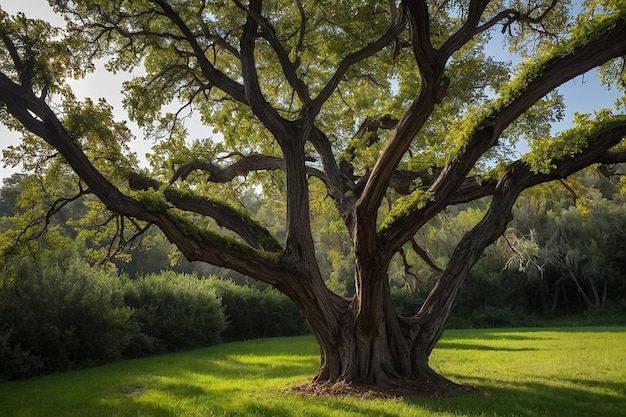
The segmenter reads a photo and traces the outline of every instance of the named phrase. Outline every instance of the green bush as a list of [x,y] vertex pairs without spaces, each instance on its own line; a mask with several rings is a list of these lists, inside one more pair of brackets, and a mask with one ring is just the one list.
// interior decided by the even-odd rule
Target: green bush
[[5,324],[4,328],[0,329],[0,380],[10,380],[20,378],[24,376],[37,374],[44,366],[42,359],[31,354],[29,350],[22,348],[19,341],[14,336],[14,328]]
[[135,355],[141,354],[142,350],[156,350],[175,351],[213,344],[220,341],[222,333],[226,326],[223,311],[215,291],[208,282],[191,275],[180,274],[170,271],[165,271],[158,274],[150,274],[134,280],[128,280],[124,286],[124,296],[125,304],[133,309],[133,318],[141,325],[142,336],[134,337],[132,349]]
[[487,328],[510,327],[518,327],[526,325],[530,318],[518,310],[507,306],[503,307],[497,307],[487,306],[472,313],[469,319],[471,323],[471,328]]
[[120,283],[115,275],[93,267],[77,257],[62,252],[38,261],[21,258],[2,278],[0,294],[0,360],[3,364],[2,378],[24,377],[87,365],[109,362],[120,358],[128,340],[138,329],[131,320],[131,311],[123,305]]
[[221,298],[228,325],[223,334],[223,338],[228,341],[243,340],[267,337],[277,337],[306,334],[308,330],[304,318],[293,302],[273,288],[260,289],[249,285],[240,285],[228,280],[222,280],[214,276],[206,280],[215,290],[217,295]]
[[113,361],[122,358],[134,358],[167,351],[174,351],[209,345],[224,339],[237,340],[305,334],[307,329],[304,319],[296,307],[288,298],[271,288],[263,289],[221,280],[217,278],[199,279],[193,276],[168,272],[147,275],[136,279],[121,277],[89,265],[74,252],[47,253],[40,262],[24,258],[5,266],[6,273],[0,277],[0,379],[15,379]]
[[424,297],[420,294],[405,289],[391,288],[391,296],[396,314],[400,316],[408,317],[416,314],[424,301]]

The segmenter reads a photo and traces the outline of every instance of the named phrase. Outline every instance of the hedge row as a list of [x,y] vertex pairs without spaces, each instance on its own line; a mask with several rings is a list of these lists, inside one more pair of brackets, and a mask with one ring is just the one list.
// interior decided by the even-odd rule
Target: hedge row
[[263,290],[250,286],[241,286],[214,278],[199,280],[196,276],[166,272],[131,279],[93,267],[75,256],[56,256],[37,262],[24,260],[12,265],[4,265],[4,272],[0,278],[0,380],[16,379],[170,351],[175,351],[210,345],[225,340],[239,340],[259,337],[292,335],[306,332],[306,327],[300,314],[290,301],[274,290]]

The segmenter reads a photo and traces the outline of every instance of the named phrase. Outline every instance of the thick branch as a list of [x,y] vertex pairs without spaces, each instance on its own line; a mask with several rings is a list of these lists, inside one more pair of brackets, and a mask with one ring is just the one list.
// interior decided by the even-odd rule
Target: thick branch
[[209,181],[217,183],[223,183],[228,182],[238,176],[245,176],[249,173],[255,171],[284,169],[284,161],[280,158],[261,155],[252,155],[243,157],[236,162],[224,168],[218,166],[210,162],[202,162],[196,161],[179,167],[170,181],[170,185],[179,179],[183,181],[194,171],[198,170],[209,173]]
[[[197,170],[209,173],[208,181],[216,183],[225,183],[230,181],[239,176],[245,176],[252,172],[260,171],[281,170],[285,170],[285,161],[281,158],[263,155],[254,155],[242,156],[238,161],[224,168],[210,162],[203,162],[197,161],[186,164],[178,168],[170,181],[170,185],[179,180],[185,181],[192,172]],[[312,167],[306,166],[307,175],[313,176],[324,182],[327,180],[325,174],[321,171]],[[307,158],[307,161],[314,161],[314,158]]]
[[[430,293],[416,317],[426,336],[431,332],[441,332],[451,310],[457,295],[471,267],[476,263],[486,247],[503,234],[512,217],[511,210],[518,196],[523,190],[541,183],[566,177],[594,163],[620,156],[626,158],[626,153],[607,153],[608,149],[620,143],[626,136],[626,117],[616,117],[611,123],[606,123],[588,138],[588,145],[580,154],[566,158],[556,163],[556,169],[549,174],[537,174],[525,163],[518,161],[511,164],[497,186],[490,207],[482,220],[461,239],[440,279]],[[427,347],[427,354],[434,348],[437,339]]]
[[[199,214],[213,218],[219,226],[226,228],[234,232],[250,245],[256,249],[272,252],[278,252],[282,250],[281,246],[268,230],[255,221],[248,215],[220,201],[183,193],[174,189],[168,188],[164,190],[164,198],[175,207],[181,210]],[[159,189],[160,185],[158,182],[142,176],[134,175],[129,180],[130,187],[137,190]]]
[[355,201],[356,201],[354,193],[350,192],[355,186],[350,175],[347,175],[338,165],[333,152],[332,146],[327,136],[317,127],[313,126],[309,140],[319,155],[326,177],[325,183],[329,195],[333,200],[341,216],[351,232],[352,215]]
[[[288,82],[300,99],[302,103],[308,103],[310,99],[307,86],[301,78],[296,73],[297,66],[289,60],[289,54],[285,49],[278,37],[274,28],[261,14],[251,12],[251,16],[255,19],[261,28],[263,36],[270,44],[278,57],[283,73]],[[304,19],[302,19],[302,25],[304,25]]]
[[37,98],[33,92],[14,83],[5,75],[0,72],[0,102],[4,103],[8,112],[15,117],[26,129],[39,136],[60,153],[93,194],[97,196],[105,205],[111,211],[157,225],[171,242],[175,244],[189,261],[199,260],[234,270],[270,284],[275,284],[286,277],[281,272],[286,265],[279,266],[276,260],[267,257],[244,244],[239,244],[218,235],[200,231],[189,222],[164,207],[156,206],[133,199],[122,193],[97,170],[89,160],[80,147],[69,135],[50,107],[41,99]]
[[376,235],[375,227],[378,208],[384,196],[393,173],[416,135],[430,117],[436,105],[440,100],[445,62],[433,47],[430,40],[430,21],[427,2],[423,1],[405,1],[403,3],[407,10],[411,32],[411,38],[414,56],[418,65],[420,80],[420,89],[416,98],[398,123],[384,147],[379,158],[374,166],[356,206],[357,224],[355,243],[355,252],[362,256],[370,256],[375,249]]
[[432,45],[431,38],[430,25],[431,21],[427,1],[403,1],[408,13],[411,32],[411,43],[414,57],[418,65],[422,82],[431,82],[438,78],[440,69],[445,61],[436,49]]
[[526,83],[519,91],[511,93],[512,97],[509,101],[501,104],[499,108],[493,108],[477,125],[464,147],[464,152],[455,158],[443,169],[438,178],[429,189],[434,198],[421,209],[409,210],[405,216],[401,216],[390,226],[385,234],[396,249],[403,245],[426,221],[438,213],[453,200],[468,174],[482,155],[496,144],[500,135],[514,120],[525,112],[546,94],[565,82],[612,59],[626,54],[626,20],[621,18],[600,37],[580,46],[572,48],[567,54],[557,54],[533,72],[535,76]]
[[292,133],[288,127],[286,122],[270,104],[266,100],[262,92],[259,81],[258,74],[256,67],[255,52],[256,40],[259,28],[259,25],[254,16],[260,16],[262,9],[262,0],[250,0],[249,15],[244,26],[240,42],[242,75],[244,82],[244,89],[248,104],[255,115],[274,136],[282,146],[284,141],[291,137]]

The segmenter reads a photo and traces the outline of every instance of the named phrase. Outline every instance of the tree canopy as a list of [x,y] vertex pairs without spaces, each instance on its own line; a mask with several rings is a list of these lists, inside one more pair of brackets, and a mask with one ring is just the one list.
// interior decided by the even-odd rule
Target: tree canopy
[[[321,364],[315,382],[349,381],[383,387],[448,382],[429,368],[427,359],[439,338],[466,275],[485,249],[505,231],[516,199],[525,188],[568,176],[592,164],[613,164],[626,161],[624,99],[615,110],[598,109],[596,115],[578,115],[569,130],[554,134],[550,124],[562,118],[564,103],[556,88],[582,74],[599,67],[604,81],[623,89],[626,48],[626,3],[620,0],[562,1],[339,1],[265,0],[205,2],[207,1],[50,1],[68,20],[64,31],[24,16],[1,15],[0,114],[5,124],[24,133],[23,143],[6,153],[7,161],[23,161],[26,168],[43,172],[50,188],[59,174],[71,168],[79,180],[68,186],[74,195],[54,195],[44,216],[71,199],[93,195],[103,204],[96,211],[121,246],[151,226],[157,226],[187,259],[225,267],[276,287],[299,306],[320,346]],[[137,76],[122,86],[129,115],[155,143],[146,168],[126,148],[132,136],[125,122],[114,121],[111,108],[104,100],[76,100],[65,80],[84,75],[102,57],[111,71],[136,70]],[[437,266],[415,238],[421,228],[452,205],[490,198],[484,217],[458,241],[447,264]],[[329,290],[319,266],[319,243],[314,240],[315,211],[333,212],[353,255],[354,295],[348,298]],[[411,250],[434,268],[438,281],[419,311],[411,317],[397,317],[391,304],[388,270],[393,257]],[[246,207],[248,192],[283,206],[267,219],[254,218]],[[489,54],[487,44],[494,37],[524,62],[513,65]],[[206,125],[205,137],[189,137],[184,120],[193,113]],[[530,151],[515,161],[513,149],[522,140]]]

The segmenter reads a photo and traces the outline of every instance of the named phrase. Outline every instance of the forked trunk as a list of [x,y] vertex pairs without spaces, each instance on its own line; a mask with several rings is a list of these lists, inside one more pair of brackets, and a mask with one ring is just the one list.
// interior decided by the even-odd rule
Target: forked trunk
[[[485,217],[461,239],[440,278],[417,314],[411,317],[399,317],[394,313],[387,274],[388,263],[381,262],[385,257],[371,256],[367,259],[359,258],[356,263],[356,294],[350,302],[343,306],[338,305],[331,314],[323,315],[333,323],[321,323],[313,318],[320,315],[313,305],[300,306],[320,346],[321,358],[320,370],[314,381],[318,383],[333,383],[342,381],[371,386],[381,389],[399,388],[413,393],[439,391],[458,386],[437,373],[429,366],[429,357],[442,334],[457,296],[471,268],[478,260],[486,247],[502,234],[511,218],[510,209],[520,189],[503,187],[502,192],[497,192]],[[505,175],[500,184],[510,181]],[[321,297],[315,297],[318,303]]]
[[488,211],[481,221],[461,238],[442,274],[417,314],[411,317],[399,317],[395,314],[391,298],[387,273],[390,257],[381,252],[369,251],[367,256],[356,256],[355,296],[344,302],[333,302],[318,291],[304,303],[302,296],[297,296],[301,310],[304,314],[320,346],[321,360],[320,370],[314,380],[315,383],[328,383],[345,382],[370,386],[380,389],[401,389],[413,393],[439,391],[458,386],[437,373],[429,366],[429,357],[442,334],[457,296],[471,268],[479,259],[485,248],[501,236],[511,218],[511,207],[522,189],[521,182],[515,182],[511,171],[501,179]]
[[[314,379],[313,384],[333,384],[341,382],[383,390],[390,390],[413,394],[439,392],[458,386],[433,370],[429,364],[429,356],[442,333],[446,320],[446,316],[434,321],[416,317],[398,317],[394,312],[386,274],[384,278],[375,280],[380,284],[379,293],[367,291],[363,294],[373,294],[378,301],[374,301],[358,294],[347,304],[342,306],[336,305],[333,314],[303,310],[320,347],[321,360],[319,372]],[[327,321],[333,315],[336,321],[330,326],[320,323],[319,318],[322,314]]]

